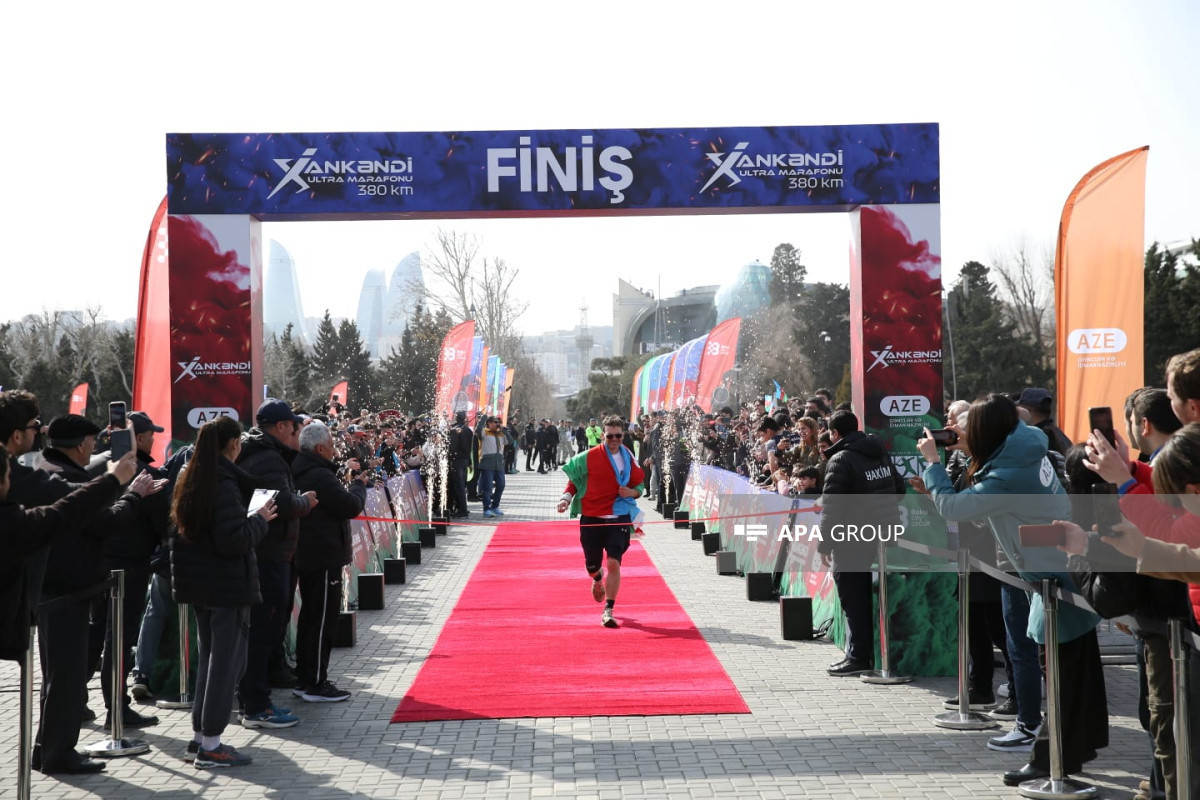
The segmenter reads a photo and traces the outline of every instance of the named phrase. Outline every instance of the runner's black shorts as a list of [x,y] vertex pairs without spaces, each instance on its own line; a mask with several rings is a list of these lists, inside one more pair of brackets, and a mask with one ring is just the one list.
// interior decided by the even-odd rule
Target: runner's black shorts
[[586,569],[592,575],[602,568],[604,561],[604,554],[620,563],[622,556],[629,549],[632,522],[629,514],[613,518],[605,518],[580,516],[580,542],[584,552]]

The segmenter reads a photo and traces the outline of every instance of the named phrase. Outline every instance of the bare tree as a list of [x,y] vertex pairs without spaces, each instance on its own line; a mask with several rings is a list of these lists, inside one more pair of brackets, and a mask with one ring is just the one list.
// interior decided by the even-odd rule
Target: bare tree
[[1055,320],[1054,316],[1053,251],[1046,250],[1037,255],[1032,254],[1030,245],[1022,239],[1006,253],[993,257],[990,267],[997,280],[1000,293],[1019,334],[1033,344],[1040,359],[1037,370],[1043,383],[1055,373]]
[[470,311],[474,303],[473,292],[478,265],[480,242],[477,236],[438,228],[435,234],[435,243],[429,248],[429,257],[421,259],[423,270],[429,277],[433,286],[424,286],[415,280],[408,288],[421,297],[426,308],[434,312],[445,309],[457,323],[472,317]]

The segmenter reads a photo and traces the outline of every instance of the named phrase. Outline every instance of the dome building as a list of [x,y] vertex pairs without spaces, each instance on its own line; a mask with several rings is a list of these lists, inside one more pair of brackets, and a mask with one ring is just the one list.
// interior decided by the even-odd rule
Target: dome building
[[731,280],[722,285],[715,296],[718,323],[734,317],[748,317],[770,305],[770,287],[773,277],[770,268],[760,262],[756,261],[744,265]]

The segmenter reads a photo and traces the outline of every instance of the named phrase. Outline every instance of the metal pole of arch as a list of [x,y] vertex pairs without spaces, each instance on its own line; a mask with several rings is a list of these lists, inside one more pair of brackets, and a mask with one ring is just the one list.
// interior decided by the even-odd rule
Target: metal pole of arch
[[18,794],[18,800],[29,800],[31,796],[31,762],[33,739],[32,731],[33,695],[33,632],[31,628],[29,640],[21,664],[19,706]]
[[1050,765],[1050,778],[1027,781],[1019,785],[1021,796],[1043,800],[1070,800],[1074,798],[1092,798],[1098,793],[1095,787],[1065,776],[1062,755],[1062,729],[1057,621],[1058,603],[1051,579],[1042,579],[1042,595],[1044,607],[1044,634],[1046,658],[1047,718]]
[[1191,790],[1192,770],[1198,767],[1189,760],[1191,753],[1189,707],[1189,660],[1190,654],[1184,640],[1183,621],[1179,619],[1171,619],[1169,623],[1170,627],[1170,651],[1174,669],[1174,690],[1175,704],[1174,731],[1175,737],[1177,797],[1181,800],[1193,800]]
[[178,606],[179,651],[179,692],[173,699],[161,699],[156,702],[156,706],[165,709],[190,709],[194,703],[188,692],[189,676],[189,651],[190,641],[189,618],[189,606],[181,602]]
[[957,711],[952,711],[935,716],[934,724],[938,727],[956,730],[984,730],[1000,726],[998,722],[984,715],[970,710],[970,704],[968,682],[969,660],[969,577],[970,570],[969,553],[966,549],[959,549],[958,554],[958,694],[959,705]]
[[123,735],[124,685],[124,660],[125,656],[123,631],[124,621],[123,607],[125,588],[124,570],[113,570],[111,574],[115,582],[110,597],[110,617],[112,621],[111,658],[111,683],[109,703],[110,737],[84,749],[89,756],[106,758],[138,755],[149,751],[149,744],[142,740],[125,739]]
[[913,678],[894,674],[890,668],[889,645],[889,611],[887,591],[887,560],[885,543],[881,540],[878,547],[879,585],[878,595],[881,666],[880,670],[868,672],[861,677],[862,682],[879,685],[891,685],[911,682]]

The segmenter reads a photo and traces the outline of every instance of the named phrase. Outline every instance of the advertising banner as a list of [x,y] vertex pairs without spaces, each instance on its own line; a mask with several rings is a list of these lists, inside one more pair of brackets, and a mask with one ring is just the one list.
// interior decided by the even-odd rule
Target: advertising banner
[[[205,422],[225,414],[239,420],[251,420],[260,400],[262,352],[261,317],[261,297],[252,288],[261,286],[261,276],[252,275],[251,265],[261,263],[257,221],[249,226],[236,217],[208,216],[202,217],[168,216],[171,268],[169,272],[170,314],[170,360],[175,369],[171,382],[172,438],[176,441],[190,441]],[[245,313],[249,307],[258,307],[254,314]]]
[[439,414],[452,418],[455,411],[466,410],[467,397],[465,393],[472,343],[474,338],[475,320],[468,320],[457,325],[449,331],[443,341],[438,363],[437,380],[436,409]]
[[382,486],[377,486],[368,490],[365,508],[365,516],[375,518],[368,522],[375,550],[373,568],[382,571],[383,559],[396,557],[398,536],[395,523],[382,521],[396,518]]
[[666,377],[664,384],[662,403],[662,407],[670,409],[676,407],[675,401],[676,375],[676,368],[681,350],[677,349],[668,354],[669,364],[666,370]]
[[166,136],[170,214],[253,214],[264,220],[300,219],[331,215],[380,216],[464,214],[479,216],[527,215],[531,212],[631,213],[640,211],[713,210],[771,207],[848,209],[867,204],[937,203],[940,197],[938,125],[910,124],[691,128],[342,133],[177,133]]
[[71,394],[69,405],[69,413],[79,415],[85,414],[88,399],[89,385],[86,381],[75,386]]
[[513,388],[513,381],[516,368],[506,367],[503,389],[503,402],[501,412],[502,424],[507,425]]
[[168,250],[167,200],[165,195],[153,217],[142,258],[140,277],[136,336],[135,340],[132,409],[145,411],[155,423],[167,429],[165,435],[155,437],[152,455],[158,464],[163,462],[175,436],[172,418],[172,386],[174,365],[171,356],[170,264]]
[[641,403],[641,381],[645,367],[645,365],[638,368],[632,381],[631,392],[631,401],[629,419],[631,421],[635,421],[639,419],[642,408]]
[[684,346],[681,358],[680,382],[681,386],[679,393],[681,401],[680,407],[696,404],[700,363],[708,337],[707,334],[691,341]]
[[1144,383],[1144,252],[1145,180],[1148,147],[1142,147],[1101,163],[1081,179],[1066,201],[1060,221],[1055,267],[1058,424],[1072,441],[1082,441],[1090,431],[1088,408],[1115,406]]
[[719,324],[708,334],[699,364],[698,371],[696,401],[705,413],[711,413],[714,407],[718,408],[729,402],[732,395],[730,387],[730,375],[736,362],[741,323],[741,317],[734,317]]

